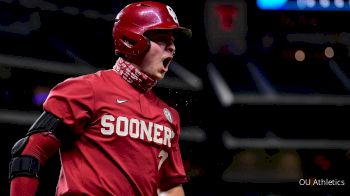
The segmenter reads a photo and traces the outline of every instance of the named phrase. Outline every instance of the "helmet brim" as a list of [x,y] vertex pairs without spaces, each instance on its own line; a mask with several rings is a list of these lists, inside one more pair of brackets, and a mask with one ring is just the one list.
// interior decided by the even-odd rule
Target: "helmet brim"
[[163,30],[166,31],[171,31],[173,32],[176,39],[178,38],[183,39],[183,38],[188,39],[190,39],[192,36],[192,31],[190,29],[183,27],[168,27],[170,28],[164,27],[159,27],[152,29],[145,32],[145,34],[150,33],[148,32],[160,31],[158,30],[163,31]]
[[185,37],[183,38],[188,38],[188,39],[192,37],[192,31],[190,29],[182,27],[179,27],[175,29],[174,28],[175,36]]

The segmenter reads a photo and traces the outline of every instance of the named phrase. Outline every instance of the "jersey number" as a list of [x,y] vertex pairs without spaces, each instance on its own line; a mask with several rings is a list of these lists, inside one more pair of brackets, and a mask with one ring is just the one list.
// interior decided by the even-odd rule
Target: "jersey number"
[[161,150],[158,156],[159,159],[160,157],[160,160],[158,166],[158,171],[159,171],[161,167],[164,162],[168,157],[168,153],[166,151],[162,150]]

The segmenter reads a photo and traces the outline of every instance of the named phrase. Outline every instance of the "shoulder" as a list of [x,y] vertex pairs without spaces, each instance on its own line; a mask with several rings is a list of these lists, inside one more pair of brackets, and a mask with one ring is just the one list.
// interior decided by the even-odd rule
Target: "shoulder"
[[83,94],[90,93],[92,89],[92,86],[94,78],[94,74],[85,74],[87,75],[83,75],[74,77],[70,77],[58,83],[51,89],[50,94],[51,95],[68,95]]
[[88,74],[72,77],[70,77],[59,83],[54,87],[62,87],[60,86],[69,87],[84,87],[89,86],[93,84],[95,84],[103,78],[109,70],[103,70]]
[[179,120],[180,121],[178,110],[171,106],[163,100],[157,96],[156,95],[153,91],[152,93],[152,97],[153,96],[157,103],[158,107],[162,108],[164,115],[171,118],[171,121],[175,124],[179,124]]

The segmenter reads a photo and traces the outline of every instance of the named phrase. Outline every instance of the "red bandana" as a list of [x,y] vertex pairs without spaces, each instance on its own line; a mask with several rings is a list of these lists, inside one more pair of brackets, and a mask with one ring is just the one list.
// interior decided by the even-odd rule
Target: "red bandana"
[[150,90],[156,85],[157,81],[152,79],[144,73],[142,72],[131,63],[121,58],[118,58],[114,67],[113,68],[118,74],[122,76],[122,78],[132,85],[135,88],[141,91],[141,92],[145,92]]

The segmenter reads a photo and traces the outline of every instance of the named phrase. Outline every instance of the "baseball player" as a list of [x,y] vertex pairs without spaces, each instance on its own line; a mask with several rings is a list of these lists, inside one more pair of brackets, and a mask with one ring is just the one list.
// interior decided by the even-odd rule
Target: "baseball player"
[[175,13],[171,7],[162,3],[149,1],[130,3],[118,13],[113,29],[115,52],[119,57],[112,69],[103,70],[95,73],[70,78],[56,85],[51,91],[43,106],[44,113],[33,123],[25,137],[16,142],[13,147],[9,175],[11,182],[10,190],[11,196],[27,196],[36,194],[39,183],[40,168],[53,154],[59,150],[61,165],[60,175],[56,189],[56,195],[77,195],[100,196],[143,195],[147,196],[162,195],[184,195],[183,185],[187,180],[183,165],[178,142],[180,133],[180,120],[177,111],[158,98],[152,90],[156,83],[163,78],[174,56],[176,48],[174,42],[178,36],[191,37],[191,30],[180,26]]

